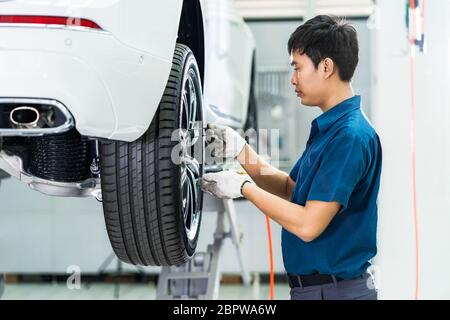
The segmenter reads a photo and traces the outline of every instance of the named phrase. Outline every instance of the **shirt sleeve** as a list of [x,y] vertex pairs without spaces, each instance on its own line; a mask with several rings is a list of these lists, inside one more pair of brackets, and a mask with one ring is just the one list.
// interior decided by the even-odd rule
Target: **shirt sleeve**
[[318,169],[313,179],[310,190],[306,200],[315,200],[329,202],[337,202],[341,204],[343,208],[347,207],[349,199],[359,181],[361,180],[365,167],[364,145],[362,140],[353,133],[340,133],[329,143],[322,154]]
[[296,182],[298,175],[301,159],[301,158],[297,160],[297,161],[292,169],[289,174],[290,178],[295,182]]

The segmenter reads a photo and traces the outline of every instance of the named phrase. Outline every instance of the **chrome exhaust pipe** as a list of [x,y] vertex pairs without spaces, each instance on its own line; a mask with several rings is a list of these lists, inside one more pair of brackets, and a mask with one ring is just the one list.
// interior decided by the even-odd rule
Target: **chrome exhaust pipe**
[[24,106],[20,106],[22,107],[17,107],[13,109],[10,113],[10,120],[13,127],[17,129],[30,129],[37,128],[39,121],[41,117],[39,112],[36,108],[32,107]]
[[15,98],[0,98],[0,136],[40,136],[48,134],[56,134],[66,132],[72,129],[75,125],[74,118],[66,107],[61,103],[55,100],[47,99]]

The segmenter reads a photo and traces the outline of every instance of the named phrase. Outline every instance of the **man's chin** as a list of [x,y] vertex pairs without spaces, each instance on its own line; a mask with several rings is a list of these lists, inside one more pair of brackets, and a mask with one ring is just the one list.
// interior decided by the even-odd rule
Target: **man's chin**
[[300,101],[303,106],[309,106],[307,107],[314,106],[312,103],[303,97],[300,97]]

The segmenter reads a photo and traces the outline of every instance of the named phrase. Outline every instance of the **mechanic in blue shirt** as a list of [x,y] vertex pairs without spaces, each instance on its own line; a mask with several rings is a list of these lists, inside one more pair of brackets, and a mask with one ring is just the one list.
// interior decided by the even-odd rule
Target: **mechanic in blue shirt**
[[260,158],[238,133],[230,128],[212,124],[207,133],[208,148],[213,149],[217,157],[234,157],[238,160],[254,182],[234,172],[226,171],[205,175],[201,181],[203,190],[221,198],[235,198],[243,196],[252,202],[264,213],[282,226],[282,241],[283,259],[291,288],[290,299],[377,299],[377,292],[373,285],[373,280],[367,271],[371,260],[376,254],[377,203],[382,161],[381,145],[378,136],[361,109],[361,98],[354,95],[350,82],[358,62],[358,44],[356,31],[352,26],[337,18],[322,15],[314,18],[299,27],[290,37],[288,47],[294,69],[291,82],[304,106],[318,106],[324,112],[312,122],[310,135],[304,152],[294,166],[289,175],[274,168]]

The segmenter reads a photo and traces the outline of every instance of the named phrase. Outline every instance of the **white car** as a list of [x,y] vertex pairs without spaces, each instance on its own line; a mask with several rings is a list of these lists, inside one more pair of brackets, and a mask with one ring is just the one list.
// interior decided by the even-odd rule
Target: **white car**
[[[232,1],[167,0],[163,1],[133,0],[0,0],[0,169],[27,184],[35,190],[51,196],[94,197],[102,201],[107,230],[114,251],[122,261],[138,265],[178,265],[188,260],[195,252],[201,222],[202,198],[199,180],[205,170],[203,129],[205,123],[216,122],[244,129],[256,126],[256,111],[253,92],[254,43],[250,31],[234,8]],[[173,150],[179,146],[180,162],[173,161]]]

